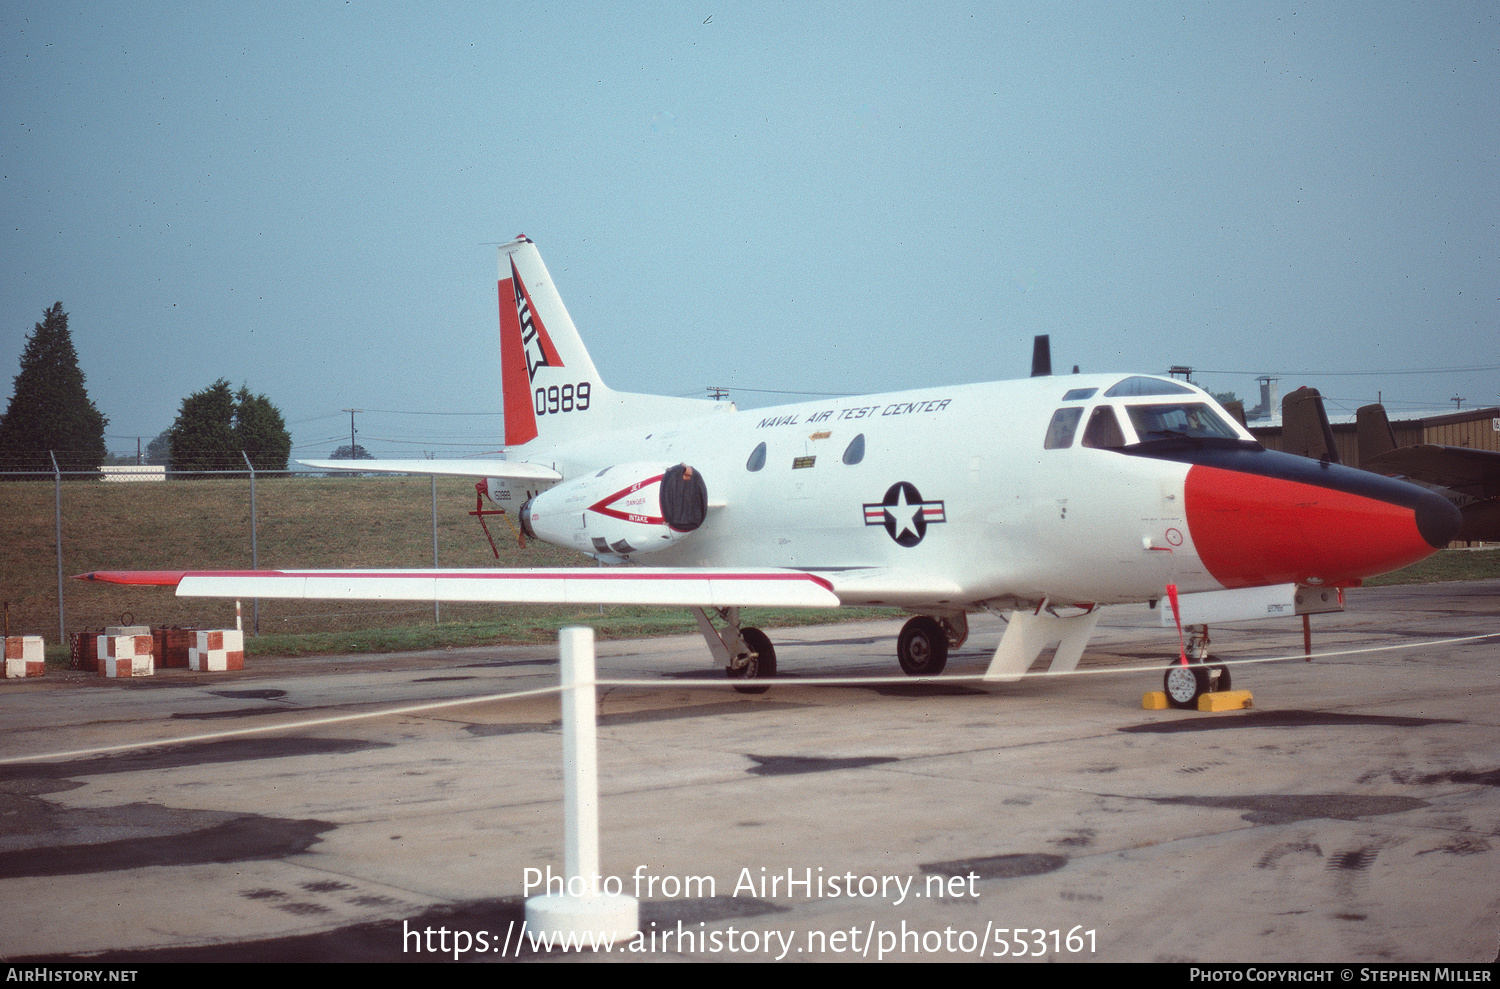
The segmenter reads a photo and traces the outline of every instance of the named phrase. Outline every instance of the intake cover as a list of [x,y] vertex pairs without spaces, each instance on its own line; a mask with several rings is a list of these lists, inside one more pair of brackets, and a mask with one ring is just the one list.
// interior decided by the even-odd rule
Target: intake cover
[[702,525],[707,513],[707,489],[701,473],[685,464],[631,463],[611,467],[590,475],[565,481],[529,500],[519,512],[523,529],[530,537],[595,555],[627,556],[658,551],[675,543]]

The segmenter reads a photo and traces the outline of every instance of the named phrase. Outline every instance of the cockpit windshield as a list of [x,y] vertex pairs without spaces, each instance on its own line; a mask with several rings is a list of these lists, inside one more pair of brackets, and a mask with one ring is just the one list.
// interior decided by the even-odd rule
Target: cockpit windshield
[[1232,426],[1206,403],[1195,402],[1132,405],[1125,407],[1140,442],[1177,438],[1240,438]]

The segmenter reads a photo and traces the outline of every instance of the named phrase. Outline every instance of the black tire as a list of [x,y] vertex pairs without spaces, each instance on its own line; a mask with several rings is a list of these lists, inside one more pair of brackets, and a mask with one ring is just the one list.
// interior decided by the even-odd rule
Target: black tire
[[948,640],[946,631],[938,621],[928,616],[918,616],[909,620],[904,626],[898,639],[897,654],[902,671],[911,676],[935,676],[941,673],[945,667],[948,654]]
[[[745,666],[738,668],[730,667],[726,668],[726,674],[730,679],[743,680],[762,680],[774,678],[778,669],[774,647],[768,637],[761,630],[754,628],[743,628],[739,634],[753,654]],[[744,685],[736,684],[734,688],[738,692],[748,694],[758,694],[766,692],[769,688],[769,684]]]
[[[1228,667],[1222,664],[1208,666],[1211,688],[1212,692],[1226,692],[1231,690],[1232,679]],[[1211,664],[1215,657],[1209,655],[1208,659]]]
[[1199,696],[1209,691],[1210,681],[1206,668],[1201,665],[1182,665],[1180,661],[1174,660],[1169,666],[1164,675],[1164,690],[1168,704],[1177,709],[1197,709]]

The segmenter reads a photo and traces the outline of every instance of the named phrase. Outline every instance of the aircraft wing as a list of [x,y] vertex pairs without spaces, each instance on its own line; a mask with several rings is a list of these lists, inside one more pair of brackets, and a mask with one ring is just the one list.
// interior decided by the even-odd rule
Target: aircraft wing
[[971,597],[958,582],[946,577],[890,567],[859,567],[820,573],[830,582],[833,590],[845,605],[912,607],[943,605],[965,602]]
[[1500,495],[1500,452],[1425,444],[1394,449],[1362,460],[1361,467],[1389,475],[1402,475],[1415,480],[1451,489],[1476,498],[1491,498]]
[[700,607],[764,606],[787,607],[838,607],[842,602],[827,579],[807,572],[779,569],[552,568],[518,569],[310,571],[102,571],[79,575],[79,579],[126,585],[175,587],[178,597],[334,599],[513,603],[624,604]]
[[388,459],[384,460],[365,460],[297,461],[301,465],[318,470],[345,471],[368,473],[390,473],[508,479],[520,481],[559,481],[563,475],[550,467],[525,461],[462,459],[430,460],[426,459]]

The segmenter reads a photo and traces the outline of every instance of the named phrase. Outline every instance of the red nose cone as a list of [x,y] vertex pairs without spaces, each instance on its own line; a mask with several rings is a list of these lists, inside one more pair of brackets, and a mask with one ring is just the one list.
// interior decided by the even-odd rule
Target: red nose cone
[[1340,474],[1338,488],[1282,477],[1199,465],[1191,467],[1186,482],[1185,501],[1190,531],[1199,556],[1213,577],[1228,588],[1291,582],[1347,586],[1423,559],[1447,542],[1457,530],[1458,511],[1440,496],[1413,488],[1405,505],[1361,492],[1367,478],[1374,484],[1375,476],[1345,468],[1323,468]]

